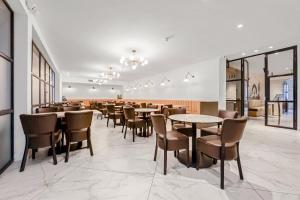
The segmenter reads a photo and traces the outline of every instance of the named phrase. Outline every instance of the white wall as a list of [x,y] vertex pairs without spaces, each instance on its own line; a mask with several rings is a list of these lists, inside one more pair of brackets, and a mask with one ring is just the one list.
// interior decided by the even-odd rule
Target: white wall
[[[34,32],[36,37],[40,42],[41,47],[45,50],[45,54],[47,57],[49,63],[52,63],[52,67],[56,70],[56,76],[59,76],[59,69],[55,62],[39,28],[35,20],[34,16],[31,15],[26,8],[24,0],[6,0],[14,12],[14,160],[18,160],[22,159],[22,155],[24,150],[25,139],[22,127],[20,122],[19,115],[31,113],[31,62],[32,42],[34,37],[33,34]],[[59,92],[60,88],[56,87],[57,92]]]
[[[130,82],[125,86],[124,93],[124,98],[137,99],[183,99],[198,100],[219,101],[219,58],[210,60],[204,61],[199,63],[169,71],[165,73],[147,77],[136,81]],[[195,75],[196,77],[189,82],[183,82],[185,75],[188,72]],[[165,77],[170,80],[170,83],[163,87],[160,84]],[[150,81],[156,84],[152,87],[145,88],[144,84]],[[137,87],[137,90],[132,89],[129,91],[127,91],[128,87],[130,88]]]
[[[104,85],[98,86],[100,85],[95,86],[94,85],[95,89],[93,89],[93,85],[89,84],[77,83],[63,83],[62,86],[62,96],[66,97],[68,99],[87,99],[112,98],[116,98],[118,94],[123,94],[123,88],[122,86],[110,85]],[[68,87],[71,86],[71,88]]]

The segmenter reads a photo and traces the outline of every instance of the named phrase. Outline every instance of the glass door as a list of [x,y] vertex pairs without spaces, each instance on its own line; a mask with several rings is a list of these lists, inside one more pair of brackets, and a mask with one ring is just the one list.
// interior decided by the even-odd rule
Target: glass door
[[286,128],[297,129],[297,47],[289,47],[291,48],[283,49],[278,51],[266,53],[265,62],[265,73],[266,95],[265,114],[266,118],[264,123],[269,126],[281,127]]
[[226,74],[226,109],[228,110],[237,111],[241,117],[242,116],[244,115],[245,107],[245,97],[248,95],[245,95],[245,84],[247,84],[247,81],[245,81],[244,64],[244,59],[237,59],[239,60],[227,61]]
[[0,175],[9,165],[13,159],[13,133],[12,129],[13,125],[13,73],[13,52],[12,46],[13,25],[12,27],[13,19],[13,14],[11,10],[8,6],[4,0],[0,0]]

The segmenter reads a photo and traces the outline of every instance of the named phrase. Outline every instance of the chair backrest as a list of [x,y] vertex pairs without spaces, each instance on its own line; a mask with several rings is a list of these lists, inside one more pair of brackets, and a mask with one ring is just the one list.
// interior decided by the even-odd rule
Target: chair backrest
[[145,103],[141,103],[140,106],[141,104],[141,108],[146,108],[147,104]]
[[115,108],[113,104],[109,104],[107,105],[106,106],[108,114],[109,113],[115,113]]
[[170,115],[181,114],[186,114],[186,108],[182,107],[183,108],[171,108],[167,109],[169,110],[169,117]]
[[124,115],[126,120],[134,120],[135,118],[135,112],[133,107],[124,107]]
[[173,105],[171,104],[166,104],[165,106],[169,108],[173,108]]
[[147,107],[148,108],[158,109],[158,105],[156,105],[148,104]]
[[86,111],[82,112],[67,112],[65,113],[65,117],[67,129],[67,131],[77,130],[89,128],[91,125],[93,114],[93,112],[91,111]]
[[141,106],[138,104],[132,104],[132,107],[136,108],[140,108]]
[[63,111],[76,111],[80,110],[80,107],[78,106],[64,106],[63,109]]
[[56,125],[57,121],[57,115],[53,113],[54,114],[38,114],[32,115],[24,114],[20,115],[20,118],[23,129],[24,130],[24,134],[29,136],[30,137],[34,137],[44,135],[49,135],[53,132],[55,132]]
[[103,104],[101,103],[97,103],[97,108],[99,109],[103,109]]
[[57,112],[58,111],[58,107],[39,107],[41,108],[36,108],[36,113],[44,113],[53,112]]
[[225,119],[223,122],[221,133],[221,139],[222,143],[236,143],[240,141],[242,137],[247,121],[247,118],[245,117],[241,117],[243,118],[231,119]]
[[163,114],[154,114],[150,116],[152,117],[151,118],[154,129],[157,134],[160,134],[166,136],[166,122]]
[[219,117],[224,119],[226,118],[233,119],[238,117],[238,112],[236,111],[220,110],[219,109],[218,116]]
[[166,117],[170,116],[169,115],[169,108],[167,106],[163,106],[165,107],[162,107],[162,114]]

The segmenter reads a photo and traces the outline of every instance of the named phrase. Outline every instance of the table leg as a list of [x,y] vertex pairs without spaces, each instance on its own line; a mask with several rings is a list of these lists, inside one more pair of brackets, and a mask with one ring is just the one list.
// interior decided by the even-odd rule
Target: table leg
[[196,144],[197,130],[196,123],[192,123],[192,164],[195,164],[197,159],[197,153]]

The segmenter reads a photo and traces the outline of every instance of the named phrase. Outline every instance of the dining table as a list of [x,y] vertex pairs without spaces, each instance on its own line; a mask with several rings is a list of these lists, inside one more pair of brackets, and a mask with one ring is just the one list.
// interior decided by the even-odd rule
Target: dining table
[[143,129],[141,133],[138,134],[138,136],[144,137],[148,137],[152,135],[152,132],[149,133],[148,126],[151,122],[151,118],[149,116],[151,113],[160,111],[160,109],[150,108],[135,108],[135,112],[142,115],[141,118],[145,121],[146,125]]
[[[168,118],[172,120],[177,121],[183,122],[187,124],[192,124],[192,148],[189,153],[190,157],[190,166],[192,167],[196,167],[197,157],[197,129],[200,129],[200,136],[201,134],[201,128],[210,127],[222,122],[223,120],[224,119],[214,116],[198,114],[176,114],[174,115],[170,115]],[[214,161],[210,158],[204,155],[200,155],[199,158],[199,168],[206,168],[212,165]],[[187,162],[186,157],[186,151],[181,151],[177,157],[180,162],[188,166]]]

